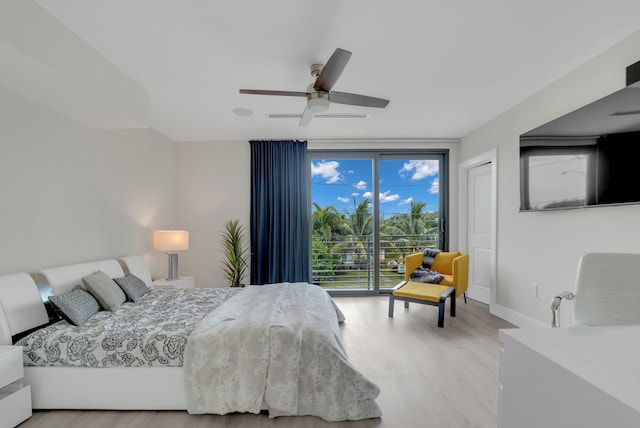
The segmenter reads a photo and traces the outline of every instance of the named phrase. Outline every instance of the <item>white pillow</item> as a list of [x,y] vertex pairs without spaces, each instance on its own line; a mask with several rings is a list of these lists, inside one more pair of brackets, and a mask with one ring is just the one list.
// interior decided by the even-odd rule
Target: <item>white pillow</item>
[[99,302],[103,309],[111,311],[115,311],[126,301],[127,297],[121,288],[105,273],[101,271],[97,271],[82,278],[86,288]]

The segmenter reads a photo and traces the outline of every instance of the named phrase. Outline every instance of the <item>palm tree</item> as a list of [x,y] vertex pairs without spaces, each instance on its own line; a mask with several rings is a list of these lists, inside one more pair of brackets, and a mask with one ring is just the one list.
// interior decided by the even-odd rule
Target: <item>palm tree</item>
[[329,205],[323,208],[317,203],[313,202],[314,210],[312,214],[312,252],[314,272],[313,273],[314,281],[322,282],[328,277],[334,276],[334,272],[339,264],[339,256],[334,237],[340,230],[344,221],[343,217],[333,205]]
[[370,198],[365,198],[358,204],[356,198],[357,197],[353,196],[354,211],[351,213],[345,211],[348,222],[348,225],[352,234],[360,237],[372,235],[372,223],[373,217],[370,208]]
[[425,229],[424,214],[423,212],[427,205],[426,202],[420,201],[412,201],[409,215],[404,217],[406,226],[405,231],[407,235],[420,235],[424,233]]
[[370,198],[365,198],[359,204],[354,195],[353,199],[354,209],[353,213],[345,210],[345,216],[346,224],[344,224],[349,233],[342,242],[338,246],[343,252],[354,255],[354,261],[358,266],[368,259],[370,250],[369,245],[372,232],[372,222],[373,218],[370,208]]
[[405,254],[413,252],[418,249],[422,249],[430,245],[431,241],[430,237],[435,229],[437,232],[437,214],[432,212],[425,212],[427,206],[426,202],[418,201],[412,201],[409,214],[402,214],[394,215],[382,222],[380,228],[382,237],[381,240],[381,247],[385,250],[385,254],[391,257],[398,258]]
[[427,207],[426,202],[419,201],[411,203],[410,213],[404,217],[403,224],[403,229],[408,239],[411,252],[417,249],[424,249],[425,244],[429,244],[429,237],[433,235],[434,231],[437,231],[437,214],[430,212],[424,212]]
[[336,208],[332,205],[329,205],[323,208],[318,205],[315,201],[313,204],[315,210],[312,212],[313,232],[323,236],[332,236],[335,231],[339,230],[342,219],[340,214]]

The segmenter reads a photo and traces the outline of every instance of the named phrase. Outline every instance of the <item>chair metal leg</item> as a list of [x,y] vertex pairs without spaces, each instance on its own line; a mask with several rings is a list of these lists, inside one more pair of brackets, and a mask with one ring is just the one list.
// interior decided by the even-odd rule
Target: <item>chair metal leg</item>
[[466,293],[467,292],[463,293],[464,301],[465,305],[467,302],[467,298]]
[[[455,317],[456,315],[456,302],[457,298],[456,297],[455,292],[450,294],[450,315],[451,317]],[[466,296],[465,299],[466,301]]]
[[443,302],[442,299],[438,305],[438,327],[443,328],[444,326],[445,305],[446,298]]
[[389,304],[388,315],[389,317],[393,317],[394,311],[394,298],[393,294],[390,294],[389,297]]
[[404,308],[407,309],[409,308],[409,301],[404,301]]

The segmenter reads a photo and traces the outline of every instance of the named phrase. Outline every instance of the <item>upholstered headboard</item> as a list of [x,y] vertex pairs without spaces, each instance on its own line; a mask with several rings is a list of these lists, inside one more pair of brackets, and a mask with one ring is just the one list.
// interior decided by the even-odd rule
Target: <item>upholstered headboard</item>
[[50,319],[45,303],[50,295],[66,293],[82,282],[82,278],[98,270],[103,271],[113,278],[120,277],[129,272],[143,280],[148,287],[152,287],[151,276],[142,258],[138,256],[131,256],[120,259],[111,259],[44,269],[33,273],[20,273],[0,275],[0,344],[12,344],[15,336],[48,323]]
[[152,278],[147,266],[142,257],[138,256],[127,256],[129,257],[124,257],[118,260],[123,268],[125,270],[143,280],[149,288],[153,288]]
[[124,271],[116,259],[109,259],[100,261],[90,262],[66,266],[44,269],[39,272],[45,277],[50,288],[53,294],[59,295],[71,291],[77,285],[82,283],[82,278],[90,274],[99,270],[104,272],[112,278],[120,277],[124,275]]
[[27,273],[18,273],[0,276],[0,345],[12,345],[12,336],[19,333],[47,323],[49,318],[36,284],[32,277]]

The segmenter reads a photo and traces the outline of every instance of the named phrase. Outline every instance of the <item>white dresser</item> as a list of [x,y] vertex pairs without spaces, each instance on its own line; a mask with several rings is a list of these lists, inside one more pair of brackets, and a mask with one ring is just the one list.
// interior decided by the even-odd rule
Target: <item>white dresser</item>
[[177,279],[173,280],[162,279],[154,280],[153,285],[154,288],[195,288],[195,282],[194,277],[190,276],[182,276]]
[[30,386],[23,384],[24,371],[23,364],[22,347],[4,345],[0,345],[0,428],[10,428],[16,426],[28,418],[32,415],[31,398],[31,393]]
[[581,326],[565,328],[514,329],[500,330],[499,336],[503,344],[500,366],[500,384],[498,418],[498,428],[601,428],[605,427],[628,428],[640,428],[640,326],[600,327]]

